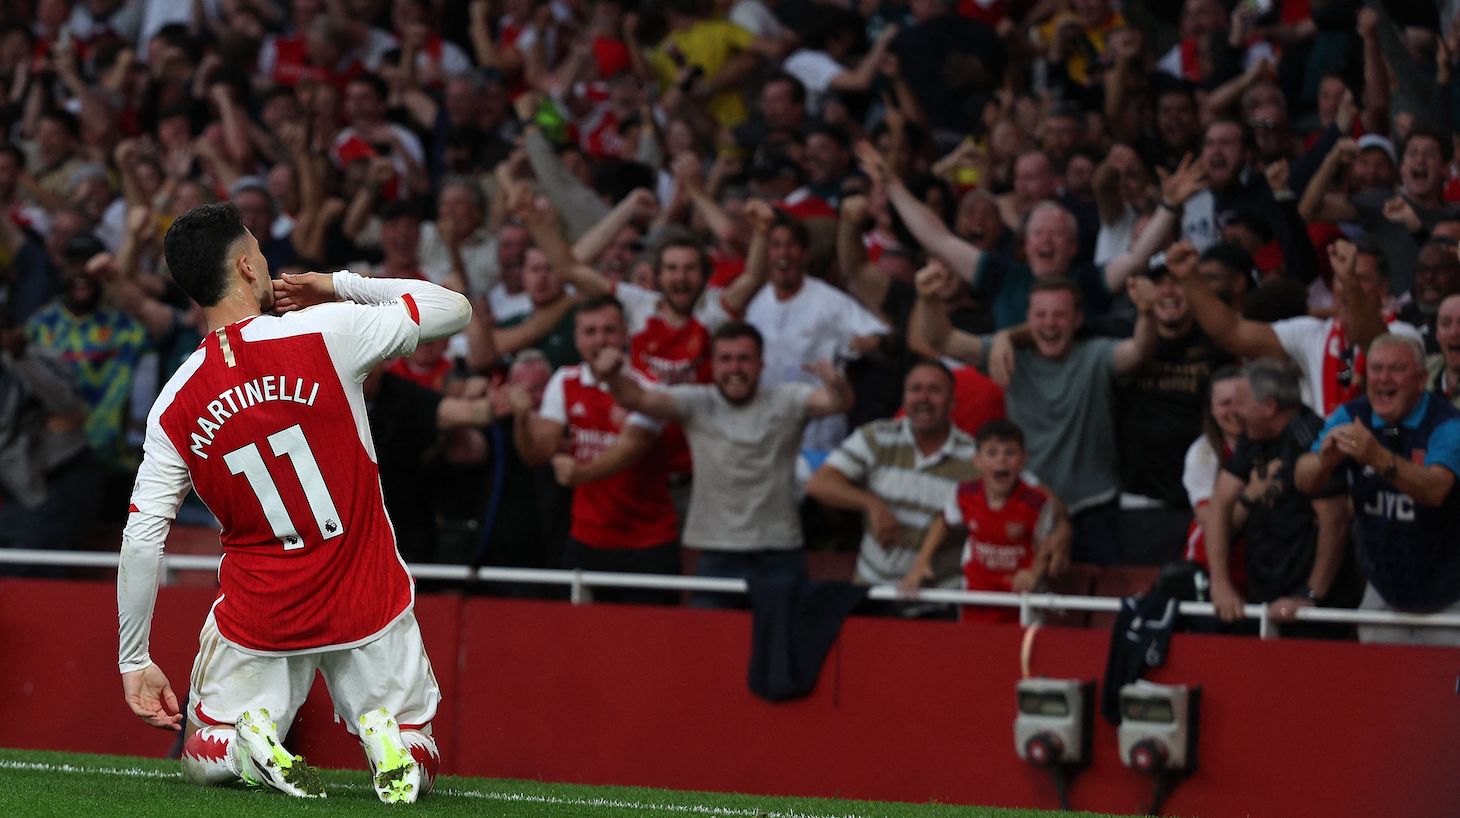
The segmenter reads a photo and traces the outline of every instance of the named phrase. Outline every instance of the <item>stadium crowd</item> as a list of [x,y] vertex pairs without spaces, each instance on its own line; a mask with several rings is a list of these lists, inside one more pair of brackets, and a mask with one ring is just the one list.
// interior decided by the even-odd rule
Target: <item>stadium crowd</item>
[[[1189,0],[643,0],[24,0],[0,3],[0,89],[8,137],[0,166],[0,546],[70,548],[125,512],[146,406],[202,338],[201,312],[169,281],[160,240],[173,219],[202,202],[232,201],[274,273],[334,270],[432,280],[470,296],[476,308],[468,329],[376,370],[365,388],[386,503],[407,561],[679,572],[682,546],[697,550],[702,574],[799,573],[806,543],[857,548],[859,581],[1029,590],[1079,563],[1199,562],[1211,572],[1211,598],[1231,621],[1244,601],[1269,604],[1280,619],[1309,604],[1439,611],[1460,602],[1460,410],[1460,165],[1455,164],[1460,26],[1453,1]],[[1415,530],[1415,504],[1434,545],[1395,554]],[[184,519],[210,520],[195,502]]]

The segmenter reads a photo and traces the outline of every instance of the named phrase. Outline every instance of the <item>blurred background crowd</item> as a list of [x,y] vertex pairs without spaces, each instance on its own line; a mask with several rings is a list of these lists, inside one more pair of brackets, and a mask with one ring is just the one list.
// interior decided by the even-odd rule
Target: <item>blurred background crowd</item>
[[[3,0],[0,12],[0,382],[0,544],[11,547],[86,547],[124,515],[147,407],[200,339],[201,314],[168,280],[160,239],[173,219],[200,202],[233,201],[276,274],[309,270],[428,279],[468,294],[477,306],[470,329],[374,372],[365,387],[386,500],[407,561],[680,571],[680,548],[751,561],[718,570],[733,576],[803,548],[857,552],[858,580],[1033,589],[1076,564],[1208,562],[1221,600],[1357,602],[1374,562],[1347,534],[1354,507],[1338,487],[1315,499],[1295,486],[1293,469],[1334,410],[1365,394],[1368,346],[1381,335],[1423,344],[1424,393],[1460,403],[1460,171],[1454,163],[1460,25],[1454,0],[1183,0],[192,0]],[[767,403],[750,426],[709,407],[747,385]],[[676,399],[666,407],[629,389],[606,347]],[[207,509],[192,503],[180,519],[208,525]],[[978,535],[980,514],[1004,530]]]

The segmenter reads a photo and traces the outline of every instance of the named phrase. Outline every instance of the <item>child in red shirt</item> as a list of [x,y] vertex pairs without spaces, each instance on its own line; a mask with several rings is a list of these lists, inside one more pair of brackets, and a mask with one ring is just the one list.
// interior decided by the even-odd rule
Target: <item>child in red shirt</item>
[[[1028,460],[1021,429],[1009,420],[993,420],[981,427],[976,437],[978,448],[973,461],[981,477],[959,484],[940,517],[933,520],[912,568],[898,587],[909,593],[932,575],[931,562],[934,552],[946,545],[955,529],[966,530],[962,560],[965,590],[1028,592],[1037,589],[1055,561],[1067,561],[1072,529],[1061,502],[1045,488],[1022,472]],[[999,622],[1017,621],[1017,610],[1005,608],[977,608],[963,611],[964,620]]]

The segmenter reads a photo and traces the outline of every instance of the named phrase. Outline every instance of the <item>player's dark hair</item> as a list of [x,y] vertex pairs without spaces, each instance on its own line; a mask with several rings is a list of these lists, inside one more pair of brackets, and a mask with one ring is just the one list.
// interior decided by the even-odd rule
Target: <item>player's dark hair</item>
[[982,446],[986,443],[994,440],[1012,442],[1018,445],[1022,450],[1025,446],[1025,439],[1021,428],[1012,421],[1001,418],[988,421],[979,428],[975,437],[976,444]]
[[712,333],[712,350],[717,342],[724,340],[732,340],[744,338],[749,338],[755,343],[758,355],[763,354],[764,342],[762,334],[752,325],[745,322],[736,321],[723,324]]
[[164,237],[165,255],[172,278],[183,291],[202,307],[215,306],[223,296],[228,284],[227,263],[230,247],[247,233],[238,210],[231,202],[199,205],[174,221]]

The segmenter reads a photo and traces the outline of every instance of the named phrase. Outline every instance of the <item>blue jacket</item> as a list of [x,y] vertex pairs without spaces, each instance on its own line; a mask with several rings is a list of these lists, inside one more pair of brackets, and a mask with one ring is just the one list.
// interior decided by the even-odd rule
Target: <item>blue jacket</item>
[[[1345,465],[1355,512],[1353,531],[1362,568],[1370,583],[1390,606],[1401,611],[1424,612],[1440,610],[1460,600],[1460,478],[1453,486],[1440,507],[1425,507],[1387,482],[1380,472],[1349,460]],[[1440,465],[1460,477],[1460,409],[1425,392],[1416,408],[1397,424],[1390,424],[1375,415],[1366,396],[1343,405],[1328,419],[1323,436],[1337,426],[1357,419],[1369,426],[1383,446],[1400,458],[1427,465]],[[1322,445],[1321,435],[1313,451]]]

